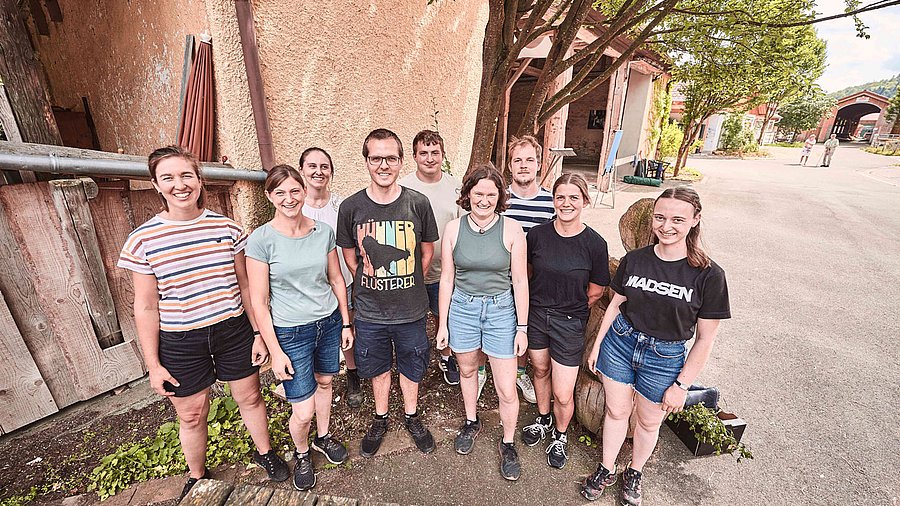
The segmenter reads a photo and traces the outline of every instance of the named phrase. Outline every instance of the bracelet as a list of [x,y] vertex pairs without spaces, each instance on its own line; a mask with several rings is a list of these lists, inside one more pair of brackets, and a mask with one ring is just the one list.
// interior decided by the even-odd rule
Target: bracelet
[[348,324],[343,324],[341,328],[344,329],[350,329],[352,328],[352,324]]
[[257,336],[261,336],[261,334],[259,330],[254,330],[253,332],[253,336],[255,337]]
[[518,325],[517,323],[516,327],[516,331],[521,331],[527,334],[528,330],[528,325]]
[[690,385],[687,385],[681,382],[676,378],[674,382],[675,385],[679,388],[686,392],[690,390]]

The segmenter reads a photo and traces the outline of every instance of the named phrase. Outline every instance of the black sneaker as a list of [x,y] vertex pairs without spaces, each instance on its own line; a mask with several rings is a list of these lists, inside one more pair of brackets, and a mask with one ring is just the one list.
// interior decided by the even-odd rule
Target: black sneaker
[[472,450],[474,446],[475,440],[482,428],[481,420],[477,418],[475,422],[466,420],[455,439],[454,443],[454,447],[457,453],[463,455],[468,455]]
[[197,478],[189,477],[183,488],[183,489],[179,498],[179,502],[186,497],[192,488],[199,480],[204,479],[210,479],[211,477],[208,469],[204,468],[204,473],[201,478]]
[[286,480],[290,477],[290,469],[284,461],[276,452],[273,448],[265,454],[261,454],[254,450],[253,455],[253,461],[257,464],[265,469],[268,475],[269,479],[278,482],[282,482]]
[[330,434],[326,434],[323,438],[315,437],[311,444],[311,448],[325,455],[330,463],[339,465],[344,463],[348,456],[348,452],[344,445],[335,440]]
[[309,451],[303,454],[299,454],[295,449],[294,455],[295,465],[293,476],[293,484],[294,488],[300,491],[305,491],[314,487],[317,479],[315,474]]
[[500,458],[500,471],[502,476],[506,479],[512,481],[518,480],[520,476],[521,468],[516,448],[514,443],[506,443],[500,440],[498,447]]
[[425,428],[418,416],[414,416],[412,417],[406,417],[405,425],[416,445],[419,450],[426,454],[430,453],[435,450],[435,445],[433,437],[429,430]]
[[360,447],[360,454],[364,457],[370,457],[376,454],[381,444],[388,429],[388,419],[374,418],[367,432],[363,438]]
[[567,434],[561,434],[554,428],[552,432],[552,439],[546,450],[548,465],[561,470],[567,462]]
[[457,362],[454,356],[450,355],[446,361],[441,358],[439,360],[439,367],[442,372],[445,383],[452,386],[459,385],[460,379],[460,375]]
[[346,402],[349,408],[358,408],[362,405],[363,396],[361,389],[360,381],[357,369],[348,369],[346,375],[347,384],[346,397]]
[[620,492],[619,503],[622,506],[640,506],[642,501],[641,494],[641,483],[642,473],[629,467],[623,473],[623,484]]
[[581,495],[590,502],[598,499],[606,488],[612,485],[616,482],[616,474],[605,468],[602,464],[598,464],[597,470],[582,483]]
[[544,439],[551,430],[553,421],[551,415],[550,420],[547,424],[542,423],[540,416],[535,418],[535,423],[523,427],[521,437],[523,443],[529,446],[533,446]]

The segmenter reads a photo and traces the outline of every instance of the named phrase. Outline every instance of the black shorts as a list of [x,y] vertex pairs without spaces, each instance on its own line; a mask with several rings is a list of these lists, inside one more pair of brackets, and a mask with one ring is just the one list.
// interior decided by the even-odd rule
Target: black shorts
[[159,331],[159,361],[181,385],[175,387],[166,382],[164,386],[178,397],[187,397],[208,388],[218,379],[224,381],[232,381],[245,378],[257,372],[259,367],[252,365],[253,330],[245,313],[206,327],[180,332]]
[[531,307],[529,311],[528,326],[528,345],[530,349],[540,350],[549,348],[551,358],[558,363],[565,366],[574,367],[580,366],[584,350],[584,335],[586,322],[578,317],[566,315],[550,309]]
[[424,377],[430,358],[430,345],[426,333],[426,317],[415,321],[401,324],[391,324],[373,323],[356,318],[354,322],[356,337],[354,344],[354,355],[359,376],[366,379],[373,378],[391,370],[394,354],[396,354],[397,369],[401,374],[414,383],[419,383]]

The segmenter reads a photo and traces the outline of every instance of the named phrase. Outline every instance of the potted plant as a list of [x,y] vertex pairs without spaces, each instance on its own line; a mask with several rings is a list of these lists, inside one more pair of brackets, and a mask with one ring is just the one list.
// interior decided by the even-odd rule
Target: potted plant
[[666,418],[666,423],[695,456],[726,453],[735,456],[738,462],[753,458],[751,450],[740,440],[746,427],[746,423],[735,415],[718,409],[706,408],[703,402],[689,407],[680,412],[671,414]]

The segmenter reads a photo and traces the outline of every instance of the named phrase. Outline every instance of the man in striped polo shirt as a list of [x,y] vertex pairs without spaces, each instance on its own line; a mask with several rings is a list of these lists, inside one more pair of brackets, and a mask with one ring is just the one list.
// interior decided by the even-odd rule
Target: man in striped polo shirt
[[[541,161],[542,148],[533,136],[527,135],[520,138],[512,138],[508,146],[508,164],[512,177],[512,183],[509,188],[509,205],[504,214],[518,221],[526,233],[535,226],[551,220],[555,213],[552,194],[538,185],[537,176]],[[527,355],[519,356],[517,383],[525,400],[535,405],[536,399],[533,384],[525,369],[527,362]]]

